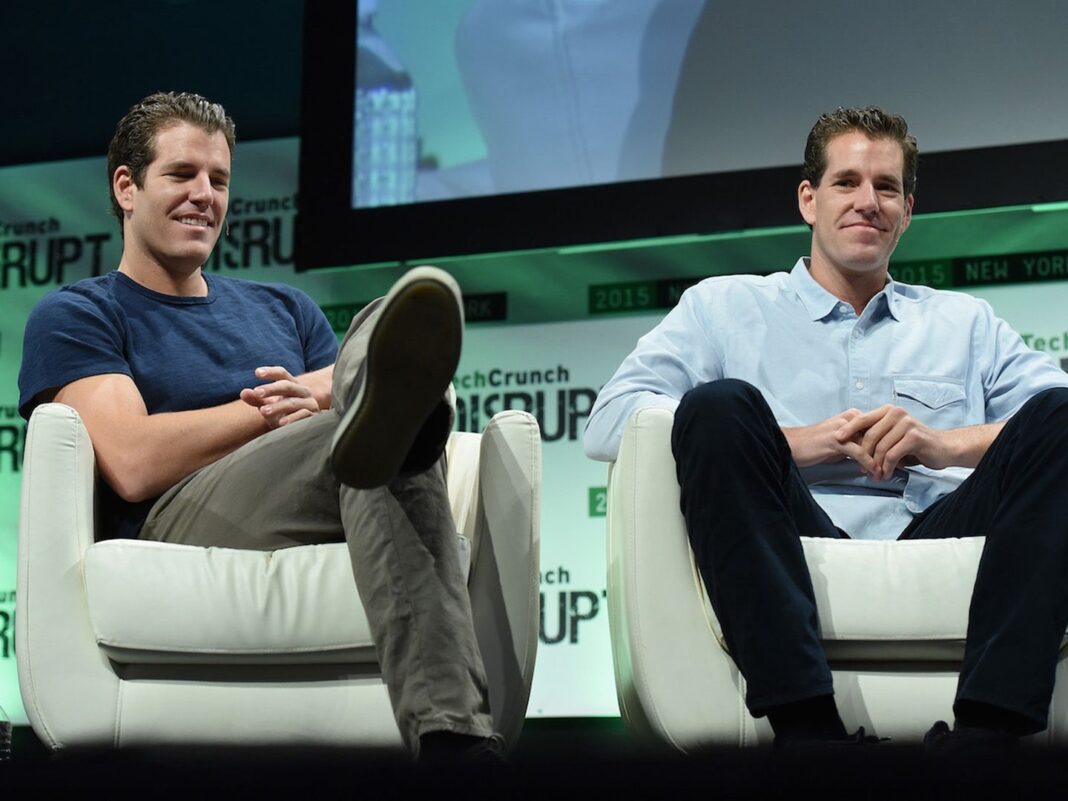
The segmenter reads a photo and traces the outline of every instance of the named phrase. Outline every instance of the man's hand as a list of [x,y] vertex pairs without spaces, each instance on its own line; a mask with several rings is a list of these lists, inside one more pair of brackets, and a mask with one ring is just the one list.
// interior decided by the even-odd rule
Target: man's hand
[[904,408],[888,404],[855,417],[840,428],[836,435],[839,441],[855,441],[871,457],[873,468],[869,473],[874,480],[883,480],[890,477],[899,464],[906,465],[920,464],[933,469],[940,469],[957,464],[953,438],[950,432],[932,429],[913,417]]
[[870,452],[859,444],[860,436],[842,438],[838,435],[844,428],[863,415],[858,409],[848,409],[840,414],[816,424],[782,429],[790,446],[792,455],[799,467],[806,467],[818,464],[836,463],[849,459],[856,461],[861,472],[872,473],[876,467]]
[[[214,407],[177,412],[163,412],[149,415],[139,390],[130,376],[116,373],[85,377],[35,399],[39,402],[56,401],[77,409],[88,430],[102,476],[123,499],[134,503],[158,496],[188,474],[222,457],[281,423],[284,416],[292,420],[296,411],[305,410],[304,417],[319,409],[329,408],[333,365],[293,378],[280,368],[262,368],[261,378],[274,381],[263,386],[263,396],[250,389],[242,390],[242,398]],[[264,407],[275,407],[265,413]]]
[[268,428],[274,429],[313,415],[321,410],[321,406],[312,387],[322,370],[295,378],[285,368],[278,366],[266,366],[255,369],[256,378],[271,382],[256,387],[243,389],[240,394],[241,400],[259,410]]
[[139,502],[157,496],[194,471],[224,456],[268,430],[258,410],[237,399],[215,407],[177,412],[163,412],[149,415],[143,399],[132,378],[123,374],[111,373],[82,378],[38,399],[42,402],[51,400],[68,405],[78,411],[88,429],[101,475],[122,498],[130,502]]
[[1004,423],[983,424],[948,430],[933,429],[913,417],[903,408],[888,404],[869,412],[855,416],[844,424],[835,434],[839,442],[856,442],[869,456],[873,466],[869,473],[876,480],[888,479],[899,465],[921,465],[935,470],[953,466],[975,467],[1003,427]]

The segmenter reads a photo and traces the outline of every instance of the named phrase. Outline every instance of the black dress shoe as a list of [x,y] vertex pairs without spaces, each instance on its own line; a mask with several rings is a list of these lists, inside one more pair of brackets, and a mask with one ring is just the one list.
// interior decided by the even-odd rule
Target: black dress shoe
[[976,755],[1013,753],[1019,746],[1019,737],[1011,732],[1001,729],[961,726],[957,725],[952,729],[943,721],[937,721],[925,735],[923,741],[924,752],[934,755]]
[[438,731],[421,736],[420,743],[419,762],[423,764],[463,764],[472,765],[505,764],[504,741],[500,735],[494,734],[488,737],[471,736],[447,731]]
[[860,727],[856,732],[844,738],[829,739],[791,738],[776,738],[773,747],[778,752],[790,754],[829,753],[842,751],[847,752],[852,752],[867,746],[877,745],[890,739],[882,738],[872,735],[867,735],[864,727]]

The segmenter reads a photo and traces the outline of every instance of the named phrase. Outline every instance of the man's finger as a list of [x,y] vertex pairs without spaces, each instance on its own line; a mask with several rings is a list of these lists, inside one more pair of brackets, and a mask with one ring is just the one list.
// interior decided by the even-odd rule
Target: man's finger
[[858,434],[868,429],[885,417],[886,407],[882,407],[865,413],[859,413],[849,421],[836,432],[836,438],[841,442],[845,442],[852,439]]
[[[860,444],[878,461],[879,457],[879,446],[888,435],[900,422],[900,418],[893,413],[893,407],[886,407],[885,414],[865,432]],[[887,445],[888,447],[898,440],[892,438]]]
[[839,443],[844,443],[854,439],[855,436],[866,429],[867,425],[864,421],[865,415],[861,415],[850,420],[836,431],[834,435],[836,439]]
[[849,441],[843,445],[841,451],[844,455],[857,463],[859,468],[863,473],[870,474],[874,471],[876,467],[875,463],[870,454],[855,442]]
[[897,424],[879,441],[874,454],[875,461],[879,467],[880,477],[884,479],[892,475],[901,457],[913,447],[913,440],[909,435],[911,430],[906,419]]
[[267,379],[288,379],[292,381],[293,377],[283,366],[263,366],[256,368],[255,372],[256,378]]
[[888,450],[899,441],[904,432],[902,427],[889,418],[885,418],[880,423],[870,429],[865,435],[862,444],[871,454],[877,463],[880,463]]
[[311,411],[318,411],[318,406],[313,398],[302,396],[277,395],[268,398],[261,408],[266,414],[283,415],[288,414],[299,409],[307,409]]
[[262,398],[273,396],[294,397],[310,397],[311,393],[310,389],[304,385],[288,379],[285,379],[262,385],[255,388],[254,392]]
[[893,472],[899,464],[916,464],[920,461],[915,455],[921,446],[923,441],[920,432],[910,427],[905,430],[900,438],[892,447],[888,449],[883,459],[884,464],[888,474]]
[[250,405],[256,407],[261,407],[264,403],[268,402],[268,399],[261,397],[253,388],[244,388],[239,394],[240,399]]
[[310,409],[303,408],[294,412],[279,419],[279,425],[283,426],[301,419],[304,419],[310,417],[314,414]]

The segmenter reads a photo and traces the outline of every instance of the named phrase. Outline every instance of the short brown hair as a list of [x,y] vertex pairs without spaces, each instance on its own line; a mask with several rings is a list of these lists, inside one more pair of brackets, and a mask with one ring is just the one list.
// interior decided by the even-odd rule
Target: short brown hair
[[235,144],[235,125],[222,106],[194,93],[157,92],[145,98],[130,108],[118,124],[108,149],[107,163],[109,191],[112,212],[122,225],[123,211],[115,198],[112,183],[116,170],[124,165],[129,168],[135,185],[142,187],[145,171],[155,157],[156,136],[160,131],[174,124],[185,122],[198,126],[210,134],[220,131],[224,134],[232,157]]
[[814,186],[818,186],[827,167],[826,145],[835,137],[850,132],[861,132],[873,139],[888,139],[901,145],[904,159],[903,188],[906,197],[915,193],[918,152],[915,137],[909,134],[907,124],[903,117],[889,113],[877,107],[849,108],[839,107],[836,111],[821,115],[811,130],[806,143],[804,162],[801,175]]

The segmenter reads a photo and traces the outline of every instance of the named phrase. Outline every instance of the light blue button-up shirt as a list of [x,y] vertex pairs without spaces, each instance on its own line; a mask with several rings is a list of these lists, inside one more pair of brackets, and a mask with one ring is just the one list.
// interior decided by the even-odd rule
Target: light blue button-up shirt
[[[684,393],[697,385],[724,378],[743,379],[761,390],[781,427],[815,425],[852,407],[866,412],[889,402],[902,407],[926,425],[943,430],[1005,420],[1037,392],[1055,386],[1068,386],[1068,377],[1048,355],[1031,350],[1005,322],[996,317],[986,301],[964,294],[889,281],[860,314],[824,289],[810,275],[804,258],[791,271],[765,276],[726,276],[707,279],[686,291],[675,308],[634,349],[600,393],[588,421],[584,443],[589,457],[611,461],[617,454],[625,422],[638,408],[659,407],[674,411]],[[801,469],[814,497],[839,527],[858,539],[895,539],[917,513],[955,488],[971,473],[965,467],[934,470],[920,466],[898,469],[890,479],[877,482],[861,474],[853,461]]]

